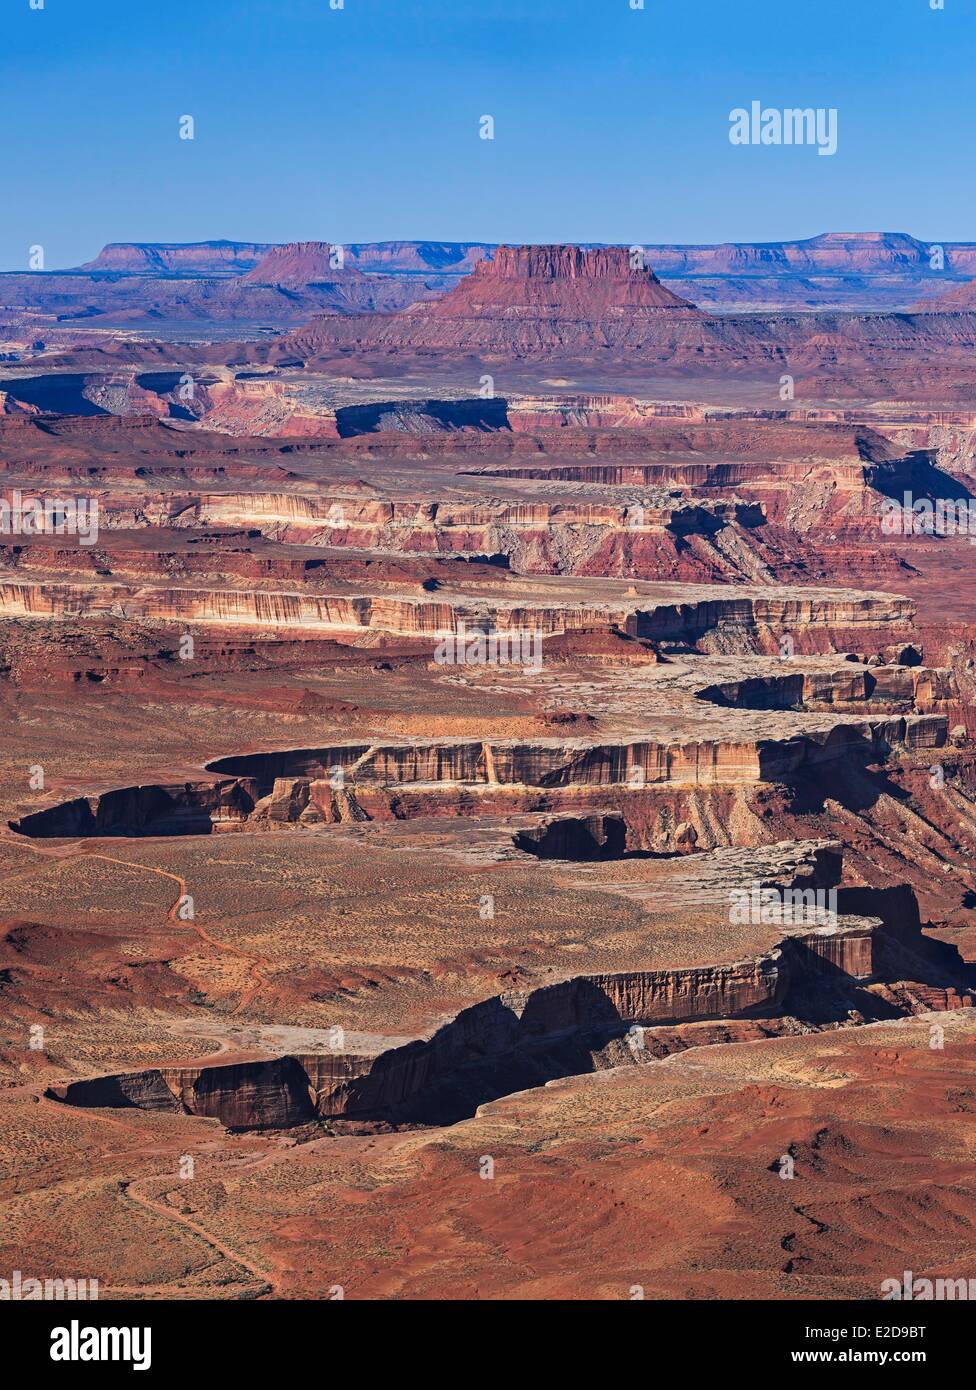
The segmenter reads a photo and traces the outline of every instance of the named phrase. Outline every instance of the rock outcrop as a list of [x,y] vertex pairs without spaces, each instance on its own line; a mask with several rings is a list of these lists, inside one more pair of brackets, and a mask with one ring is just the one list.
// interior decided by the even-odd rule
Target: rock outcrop
[[[401,744],[356,744],[226,757],[211,762],[208,770],[229,780],[134,787],[71,800],[20,818],[12,827],[28,837],[197,834],[238,827],[243,823],[311,824],[378,815],[384,819],[453,812],[462,789],[482,790],[503,804],[509,791],[509,810],[550,808],[561,803],[571,805],[581,790],[620,788],[638,800],[656,788],[718,788],[801,780],[836,762],[857,768],[883,763],[895,752],[938,749],[947,743],[947,716],[910,714],[876,718],[844,716],[801,732],[785,731],[780,737],[680,736],[669,742],[647,739],[621,742],[553,739],[535,742],[419,740]],[[625,846],[613,822],[598,818],[592,831],[584,823],[572,834],[577,843],[609,844],[621,853]],[[415,808],[406,799],[374,796],[378,788],[423,792]],[[523,792],[546,792],[547,805],[536,796],[522,801]],[[558,830],[552,841],[542,836],[551,851],[560,838]]]
[[[592,1069],[608,1046],[612,1055],[602,1065],[648,1063],[655,1055],[644,1042],[643,1030],[668,1025],[745,1018],[768,1019],[771,1032],[785,1006],[830,1009],[847,993],[861,992],[882,978],[886,950],[927,952],[913,898],[859,889],[844,904],[876,915],[843,915],[818,927],[793,924],[771,950],[753,959],[700,968],[648,970],[575,976],[527,991],[511,990],[464,1010],[429,1037],[367,1057],[352,1053],[300,1054],[237,1063],[154,1068],[51,1087],[50,1096],[70,1105],[173,1111],[216,1118],[229,1128],[282,1128],[323,1120],[447,1123],[473,1113],[484,1101],[561,1076]],[[784,887],[812,894],[836,889],[842,863],[835,847],[825,843],[769,853],[767,860]]]
[[498,247],[491,261],[483,261],[447,295],[429,305],[417,305],[385,322],[358,320],[343,328],[327,319],[317,320],[289,340],[288,349],[306,357],[326,352],[330,346],[367,346],[390,350],[401,347],[515,355],[585,353],[595,349],[638,350],[649,345],[660,351],[677,341],[698,341],[704,317],[688,302],[664,287],[650,269],[623,247],[588,250],[571,246]]
[[332,594],[300,591],[155,587],[93,582],[89,584],[32,583],[0,580],[0,617],[82,618],[109,615],[208,625],[338,632],[371,631],[428,637],[434,641],[459,632],[532,632],[545,637],[580,629],[617,629],[633,637],[655,641],[695,643],[707,635],[723,638],[801,631],[805,633],[868,630],[906,623],[913,612],[911,602],[898,596],[846,590],[696,586],[643,585],[643,593],[628,594],[618,582],[587,602],[581,589],[528,591],[521,601],[507,599],[491,590],[420,599],[405,595]]
[[256,266],[243,276],[243,284],[272,285],[297,288],[313,284],[345,285],[366,279],[357,268],[345,266],[344,248],[336,248],[325,242],[297,242],[272,247]]

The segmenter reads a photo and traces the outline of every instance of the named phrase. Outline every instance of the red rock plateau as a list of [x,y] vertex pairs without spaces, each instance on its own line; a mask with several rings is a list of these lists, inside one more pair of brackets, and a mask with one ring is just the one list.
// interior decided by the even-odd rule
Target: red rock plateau
[[[976,331],[966,313],[780,313],[719,319],[614,248],[499,248],[409,242],[348,249],[340,270],[327,243],[108,247],[85,275],[173,294],[302,296],[317,285],[349,287],[342,309],[266,345],[227,335],[223,308],[191,343],[94,334],[15,355],[0,381],[0,880],[0,1264],[42,1277],[97,1276],[102,1297],[462,1299],[879,1298],[885,1278],[970,1275],[976,1195],[971,1152],[976,1016],[976,631],[971,537],[889,525],[905,493],[968,511],[976,482],[976,414],[966,402]],[[708,248],[651,261],[663,275],[914,277],[923,253],[911,239],[827,237],[776,248]],[[378,283],[414,283],[432,273],[453,279],[444,297],[382,314],[347,312]],[[778,376],[799,362],[809,389],[781,402]],[[743,392],[747,372],[768,375],[766,396]],[[966,247],[952,247],[951,273],[970,274]],[[479,395],[482,367],[500,389]]]
[[224,275],[239,275],[253,269],[274,247],[268,243],[224,241],[173,244],[111,243],[102,248],[94,259],[79,266],[77,271],[92,273],[111,273],[129,275],[190,276],[213,277]]
[[829,233],[805,240],[757,245],[728,243],[711,246],[648,246],[645,253],[668,284],[681,288],[700,305],[725,309],[844,308],[855,310],[903,309],[935,285],[962,280],[976,273],[976,246],[969,243],[924,242],[903,233]]

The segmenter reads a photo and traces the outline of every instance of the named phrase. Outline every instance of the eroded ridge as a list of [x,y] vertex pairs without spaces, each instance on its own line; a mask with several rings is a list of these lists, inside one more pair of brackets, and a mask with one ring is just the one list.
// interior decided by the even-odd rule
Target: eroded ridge
[[[780,663],[766,676],[704,684],[705,672],[727,669],[726,662],[685,658],[678,672],[654,664],[628,688],[615,687],[609,705],[619,722],[636,722],[631,706],[639,698],[643,728],[661,727],[657,736],[622,739],[453,740],[359,743],[255,753],[215,759],[208,764],[209,779],[137,786],[70,800],[11,822],[16,831],[32,837],[193,834],[246,827],[311,826],[350,820],[405,819],[424,814],[456,814],[462,797],[478,794],[481,812],[556,810],[611,790],[637,809],[652,810],[656,791],[721,788],[795,781],[840,761],[867,768],[898,754],[940,749],[947,744],[949,715],[958,697],[951,672],[908,666],[876,667],[797,660],[787,674]],[[726,710],[751,711],[738,717],[739,733]]]
[[[757,1020],[769,1035],[798,1024],[810,1028],[925,1009],[971,1005],[967,969],[957,952],[933,943],[921,934],[918,907],[912,891],[840,887],[842,861],[837,844],[783,844],[748,856],[719,850],[685,872],[685,902],[707,915],[742,897],[761,904],[750,931],[775,942],[757,957],[690,968],[664,968],[568,977],[531,990],[511,990],[468,1008],[427,1038],[366,1057],[345,1052],[290,1055],[223,1065],[168,1066],[74,1082],[50,1089],[51,1097],[78,1106],[133,1107],[217,1118],[230,1128],[279,1127],[338,1120],[444,1124],[471,1114],[484,1102],[570,1074],[653,1061],[673,1049],[711,1040],[709,1032],[681,1034],[677,1040],[657,1033],[666,1026]],[[889,988],[908,968],[919,983],[898,997]]]

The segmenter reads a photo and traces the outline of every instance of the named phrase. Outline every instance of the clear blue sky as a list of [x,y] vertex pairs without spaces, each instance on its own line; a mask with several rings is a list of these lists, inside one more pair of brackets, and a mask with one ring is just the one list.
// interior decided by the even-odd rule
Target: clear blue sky
[[[510,241],[696,242],[801,238],[825,230],[905,230],[928,240],[976,240],[976,17],[973,0],[946,0],[943,12],[923,0],[653,0],[634,12],[628,0],[347,0],[340,11],[324,0],[50,0],[37,12],[24,0],[1,0],[0,81],[7,133],[0,218],[0,268],[25,269],[30,245],[43,244],[48,268],[78,264],[109,240],[184,241],[215,238],[358,241],[403,238]],[[757,99],[769,106],[837,107],[840,150],[828,159],[810,148],[736,147],[729,143],[729,111]],[[496,118],[495,141],[477,138],[482,114]],[[179,116],[195,117],[196,139],[178,139]]]

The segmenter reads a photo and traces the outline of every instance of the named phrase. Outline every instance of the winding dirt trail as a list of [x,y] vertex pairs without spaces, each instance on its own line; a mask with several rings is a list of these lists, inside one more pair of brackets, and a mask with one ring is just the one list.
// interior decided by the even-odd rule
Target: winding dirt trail
[[271,962],[266,958],[215,938],[193,919],[185,919],[178,916],[181,902],[189,896],[185,879],[174,873],[133,861],[118,858],[95,852],[88,852],[86,857],[138,869],[159,875],[176,883],[179,891],[167,914],[167,920],[194,933],[201,941],[219,953],[227,954],[251,963],[250,973],[254,983],[243,992],[239,1001],[231,1013],[236,1014],[249,1004],[268,980],[265,970],[271,968]]
[[[243,990],[240,999],[230,1014],[236,1014],[249,1005],[264,986],[270,982],[267,972],[272,967],[269,959],[217,939],[193,919],[185,919],[178,916],[182,901],[189,896],[185,879],[174,873],[136,861],[132,861],[89,850],[83,845],[73,845],[65,848],[49,849],[40,847],[15,835],[7,828],[0,831],[2,842],[29,850],[48,861],[59,862],[78,858],[95,859],[124,867],[158,875],[178,884],[178,893],[167,913],[167,920],[176,926],[193,933],[205,944],[215,951],[250,963],[251,985]],[[25,875],[17,874],[10,877],[21,877]]]
[[[249,1004],[269,979],[265,971],[271,963],[265,958],[218,940],[192,919],[186,920],[178,916],[181,904],[188,895],[186,881],[181,876],[159,868],[89,850],[82,845],[53,848],[43,848],[15,836],[5,828],[0,834],[4,843],[15,844],[32,852],[43,860],[55,863],[82,858],[94,859],[127,868],[155,874],[177,884],[177,895],[167,912],[167,920],[174,925],[184,928],[213,950],[250,962],[251,986],[244,991],[232,1013],[237,1013]],[[255,1287],[246,1287],[236,1296],[253,1300],[276,1291],[277,1279],[187,1216],[138,1191],[136,1183],[143,1180],[122,1181],[119,1188],[125,1197],[160,1219],[181,1225],[223,1258],[238,1266],[255,1280]],[[173,1296],[172,1286],[113,1286],[103,1289],[105,1293],[143,1297],[148,1295]],[[118,1122],[107,1119],[108,1124],[118,1125]],[[24,877],[20,872],[12,877]],[[258,1162],[266,1161],[265,1155]]]
[[[170,1221],[174,1221],[203,1241],[208,1247],[230,1262],[239,1266],[257,1282],[257,1288],[238,1295],[243,1298],[256,1298],[276,1291],[278,1281],[274,1276],[228,1245],[192,1219],[137,1190],[137,1183],[152,1180],[142,1179],[122,1182],[119,1187],[124,1196],[157,1217]],[[142,1294],[157,1293],[173,1297],[172,1286],[142,1286],[130,1291]],[[112,1293],[127,1292],[131,1290],[108,1286]]]

